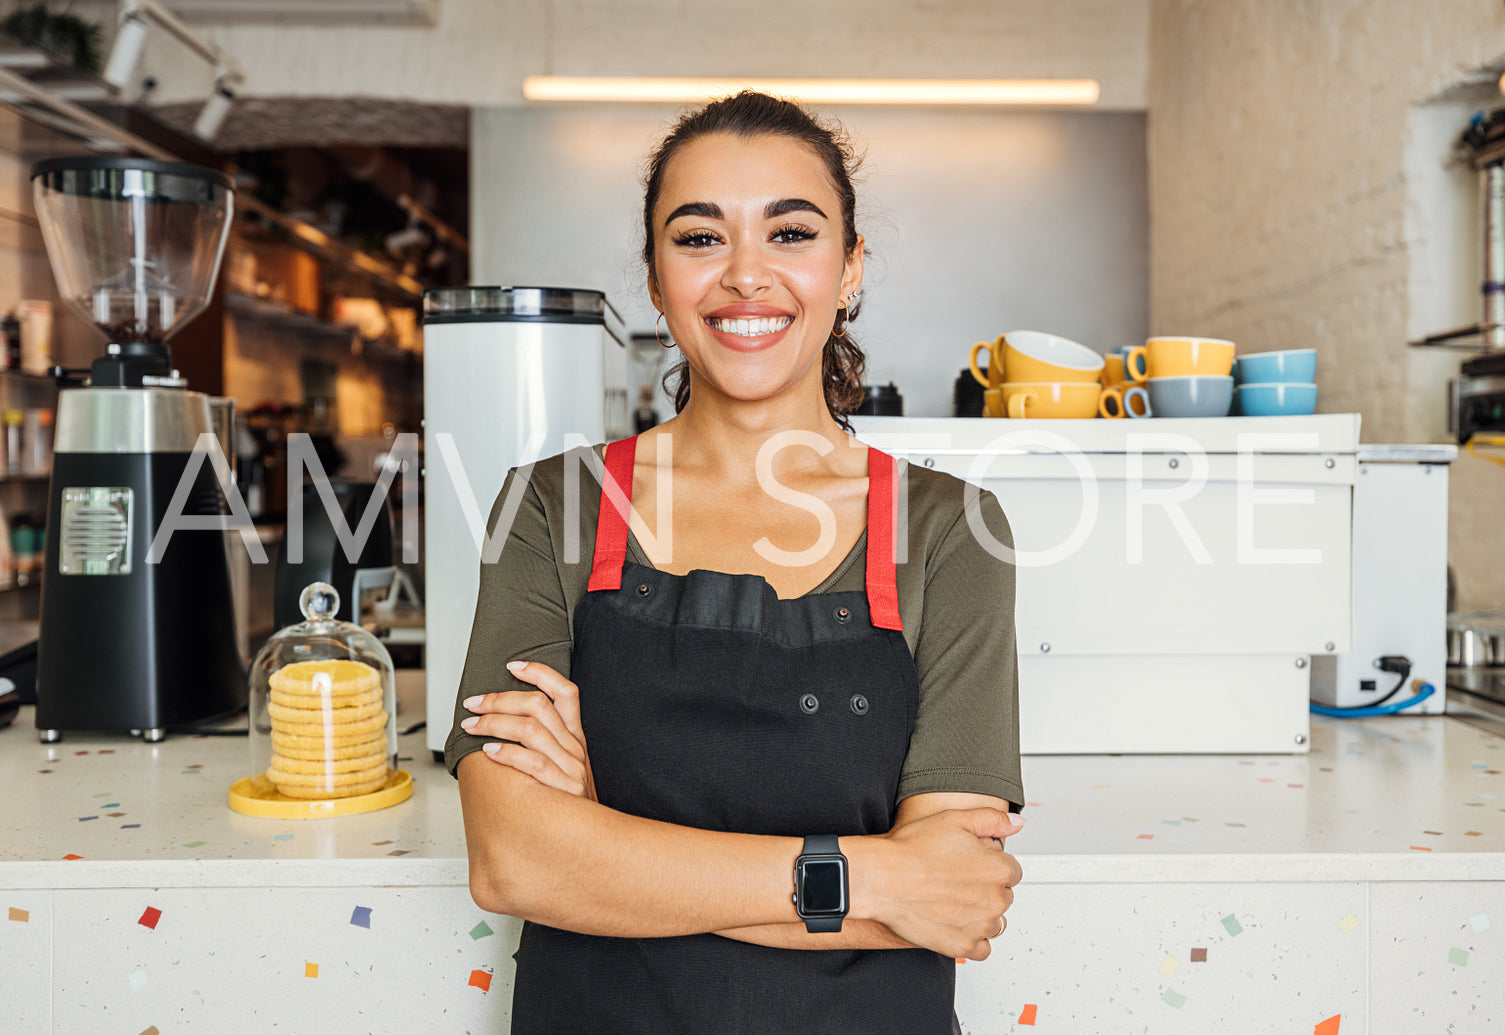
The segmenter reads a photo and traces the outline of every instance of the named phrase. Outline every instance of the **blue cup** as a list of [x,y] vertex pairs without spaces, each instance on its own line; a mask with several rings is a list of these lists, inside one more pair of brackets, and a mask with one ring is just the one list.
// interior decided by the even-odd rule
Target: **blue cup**
[[1239,384],[1310,383],[1315,382],[1316,366],[1316,349],[1298,349],[1240,355],[1236,361],[1235,374]]
[[1153,413],[1157,417],[1221,417],[1227,415],[1233,398],[1233,378],[1229,376],[1198,375],[1175,377],[1151,377],[1147,383]]
[[1305,415],[1314,413],[1317,400],[1317,385],[1313,383],[1254,383],[1239,385],[1238,390],[1238,400],[1243,414],[1249,416],[1272,416]]

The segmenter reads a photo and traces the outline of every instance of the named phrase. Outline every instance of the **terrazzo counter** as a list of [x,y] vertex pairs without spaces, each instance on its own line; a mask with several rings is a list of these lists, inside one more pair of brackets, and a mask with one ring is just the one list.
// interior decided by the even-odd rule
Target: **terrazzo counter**
[[[958,1010],[965,1032],[1153,1032],[1482,1033],[1505,1029],[1505,740],[1484,727],[1445,717],[1337,721],[1313,718],[1311,754],[1296,756],[1044,756],[1026,758],[1027,828],[1010,843],[1026,874],[992,958],[958,970]],[[319,820],[262,820],[229,811],[225,792],[248,768],[244,738],[175,737],[154,746],[124,737],[72,736],[58,745],[40,745],[27,708],[0,734],[5,839],[0,846],[0,1032],[506,1032],[518,921],[483,913],[469,899],[461,818],[454,782],[431,758],[420,731],[400,738],[400,754],[416,785],[411,800],[377,813]]]

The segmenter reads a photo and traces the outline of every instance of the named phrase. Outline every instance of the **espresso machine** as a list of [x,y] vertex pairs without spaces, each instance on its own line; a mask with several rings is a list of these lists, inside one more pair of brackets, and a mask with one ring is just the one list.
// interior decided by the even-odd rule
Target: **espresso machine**
[[173,728],[234,711],[246,703],[245,667],[236,642],[227,540],[223,523],[228,507],[207,448],[214,431],[209,396],[189,389],[173,367],[166,339],[204,308],[213,291],[232,216],[233,184],[227,175],[201,167],[133,158],[87,156],[44,160],[32,168],[35,207],[61,298],[103,331],[108,345],[90,367],[87,386],[59,391],[38,644],[35,723],[44,742],[57,741],[65,730],[127,731],[158,742]]

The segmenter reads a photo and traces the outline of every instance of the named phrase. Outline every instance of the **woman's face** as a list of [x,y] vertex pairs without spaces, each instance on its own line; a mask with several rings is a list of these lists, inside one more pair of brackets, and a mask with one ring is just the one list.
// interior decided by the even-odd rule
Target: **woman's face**
[[692,396],[704,386],[740,401],[766,400],[790,391],[813,391],[823,400],[820,359],[840,302],[861,287],[862,241],[849,256],[844,248],[841,204],[820,159],[806,146],[787,137],[767,135],[750,139],[715,133],[686,144],[666,166],[653,216],[654,264],[649,276],[649,292],[693,371]]

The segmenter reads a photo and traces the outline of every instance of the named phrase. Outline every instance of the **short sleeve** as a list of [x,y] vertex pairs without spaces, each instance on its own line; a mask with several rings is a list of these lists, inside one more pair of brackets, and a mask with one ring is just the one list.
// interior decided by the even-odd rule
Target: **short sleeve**
[[986,794],[1009,800],[1013,811],[1021,809],[1024,795],[1019,753],[1017,647],[1015,625],[1015,571],[1012,532],[994,494],[968,486],[963,505],[926,560],[922,620],[914,652],[921,688],[915,728],[900,780],[899,799],[920,793],[959,792]]
[[[555,555],[546,509],[535,486],[524,480],[522,494],[496,561],[489,563],[482,559],[476,608],[468,650],[456,698],[454,719],[445,747],[445,765],[453,775],[462,756],[481,748],[489,739],[472,736],[458,726],[471,713],[460,704],[471,695],[510,689],[532,689],[531,685],[515,678],[505,667],[512,660],[541,661],[568,677],[570,671],[571,641],[570,612]],[[506,503],[520,474],[514,469],[509,472],[487,521],[488,536],[496,535],[498,524],[506,519]]]

